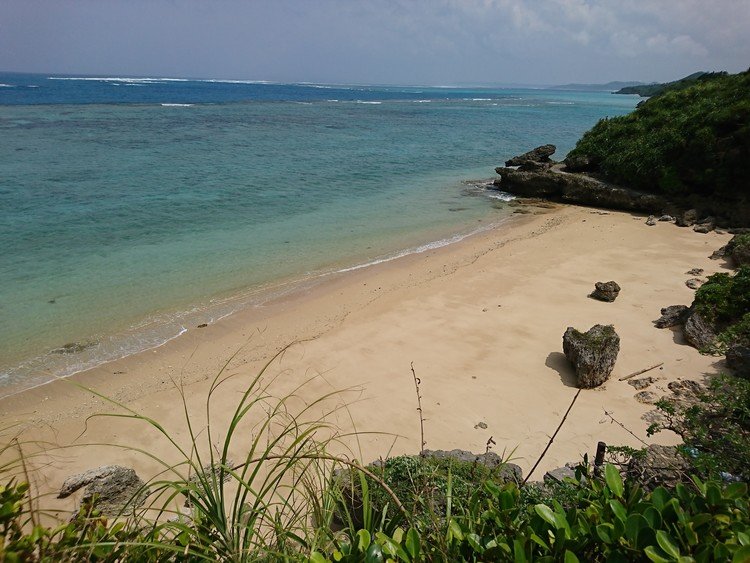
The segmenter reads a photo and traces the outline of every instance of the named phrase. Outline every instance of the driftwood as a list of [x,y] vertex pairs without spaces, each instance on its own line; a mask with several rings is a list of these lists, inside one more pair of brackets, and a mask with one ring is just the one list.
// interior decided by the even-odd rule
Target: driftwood
[[624,381],[652,370],[660,367],[665,364],[662,362],[641,370],[632,373],[626,376],[619,378],[619,381]]

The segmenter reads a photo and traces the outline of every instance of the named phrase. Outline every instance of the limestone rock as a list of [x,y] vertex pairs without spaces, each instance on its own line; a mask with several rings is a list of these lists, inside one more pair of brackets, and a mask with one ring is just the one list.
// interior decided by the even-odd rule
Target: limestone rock
[[656,220],[655,216],[651,215],[647,218],[646,223],[646,225],[649,226],[655,226],[657,221]]
[[132,468],[115,465],[109,465],[91,469],[85,472],[68,477],[63,483],[58,498],[65,498],[81,488],[86,486],[81,502],[84,503],[90,501],[96,496],[95,507],[107,516],[117,516],[121,514],[127,509],[131,510],[142,505],[149,493],[144,483]]
[[529,163],[541,163],[550,162],[550,156],[555,153],[556,149],[555,145],[547,144],[535,148],[521,155],[513,157],[505,162],[505,166],[520,166]]
[[495,477],[501,481],[512,481],[520,484],[522,477],[522,471],[519,465],[508,463],[503,464],[502,457],[491,451],[481,454],[476,454],[465,450],[455,449],[450,451],[442,450],[425,450],[422,454],[423,457],[438,459],[451,459],[465,462],[478,463],[492,469],[502,465],[503,467]]
[[726,355],[726,366],[733,370],[734,374],[739,377],[750,380],[750,347],[744,346],[740,344],[733,344],[728,348]]
[[684,324],[689,314],[689,307],[682,305],[673,305],[661,309],[661,317],[653,322],[657,328],[667,328]]
[[696,278],[687,279],[685,283],[687,287],[691,289],[696,290],[702,286],[704,282],[703,280]]
[[632,386],[638,390],[642,390],[648,387],[657,381],[657,379],[651,376],[641,378],[628,380],[628,384]]
[[684,482],[689,479],[689,464],[674,446],[666,446],[653,444],[647,447],[643,456],[634,456],[630,461],[627,468],[628,477],[640,483],[642,487],[648,491],[652,491],[659,486],[673,488],[677,483]]
[[577,378],[577,387],[582,388],[591,388],[598,387],[609,378],[614,367],[619,351],[620,339],[611,324],[606,326],[597,324],[590,329],[586,333],[582,333],[572,327],[568,327],[563,337],[563,348],[566,358],[574,365]]
[[713,326],[698,313],[692,310],[688,314],[683,329],[685,338],[689,344],[699,350],[703,350],[708,349],[715,345],[716,341],[716,335]]
[[725,250],[725,254],[729,256],[734,263],[735,267],[739,267],[743,265],[750,264],[750,237],[739,235],[735,235],[724,248]]
[[676,225],[680,227],[690,227],[694,225],[698,220],[698,213],[696,209],[692,209],[685,211],[682,215],[678,215],[676,219]]
[[635,394],[635,398],[638,402],[646,404],[653,404],[657,402],[659,398],[656,394],[650,391],[645,390]]
[[544,474],[543,481],[548,484],[561,483],[568,479],[575,479],[575,467],[579,464],[573,463],[567,463],[565,466],[551,470]]
[[671,215],[665,214],[659,217],[658,221],[663,222],[674,222],[675,219]]
[[593,298],[605,302],[614,302],[621,290],[620,286],[614,281],[609,281],[607,282],[596,282],[594,291],[589,296]]
[[703,275],[704,271],[702,268],[693,268],[685,273],[688,275],[697,276]]
[[563,161],[567,171],[572,172],[582,172],[593,171],[595,167],[588,155],[575,155],[573,156],[567,156]]

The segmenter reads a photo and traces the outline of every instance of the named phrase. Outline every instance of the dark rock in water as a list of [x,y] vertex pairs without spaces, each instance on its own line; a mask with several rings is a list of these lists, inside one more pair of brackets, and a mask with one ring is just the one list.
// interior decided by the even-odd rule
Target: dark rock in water
[[684,324],[689,314],[689,307],[684,305],[673,305],[661,309],[661,317],[653,322],[657,328],[667,328]]
[[690,468],[688,463],[674,446],[649,445],[645,451],[644,455],[634,456],[630,461],[627,468],[627,476],[640,484],[646,491],[651,491],[660,486],[672,488],[679,483],[688,481]]
[[666,201],[659,196],[639,192],[605,183],[588,176],[563,172],[557,164],[547,170],[535,171],[498,167],[496,171],[501,177],[500,185],[504,191],[523,197],[541,197],[575,204],[633,211],[655,212],[666,205]]
[[577,388],[593,388],[599,386],[609,378],[614,367],[619,351],[620,339],[612,325],[601,325],[597,324],[584,334],[572,327],[568,327],[563,337],[563,350],[566,357],[575,367],[577,379]]
[[655,216],[651,215],[647,218],[646,223],[646,225],[649,226],[655,226],[657,222]]
[[680,227],[690,227],[694,225],[698,220],[698,213],[696,209],[691,209],[685,212],[680,216],[679,214],[676,219],[676,225]]
[[704,282],[703,280],[696,278],[687,279],[685,283],[687,287],[691,289],[696,290],[702,286]]
[[739,377],[750,380],[750,347],[744,346],[740,344],[733,344],[728,348],[726,355],[726,366],[733,370],[734,374]]
[[96,345],[96,342],[90,342],[78,342],[68,343],[58,348],[52,350],[51,353],[56,354],[72,354],[79,353],[83,351]]
[[574,156],[569,156],[565,158],[563,162],[567,172],[586,172],[593,171],[597,168],[592,162],[589,156],[585,155],[578,155]]
[[620,286],[614,281],[610,281],[606,282],[596,282],[594,291],[589,296],[593,298],[605,302],[614,302],[621,290]]
[[641,390],[645,389],[658,380],[651,376],[641,378],[628,380],[628,384],[632,386],[637,390]]
[[550,156],[555,153],[556,149],[555,145],[547,144],[538,147],[521,155],[511,158],[505,162],[505,166],[520,166],[530,162],[533,163],[539,163],[550,162]]
[[741,235],[735,235],[724,248],[726,255],[730,257],[736,267],[741,267],[739,266],[750,264],[750,237]]
[[686,339],[689,344],[699,350],[707,350],[714,346],[716,342],[716,334],[713,326],[698,313],[691,309],[688,315],[683,328],[683,332]]
[[676,219],[670,215],[666,214],[659,217],[658,221],[663,222],[672,222]]
[[95,507],[107,516],[117,516],[122,514],[127,510],[132,510],[144,504],[149,492],[144,483],[132,468],[128,468],[116,465],[110,465],[96,468],[67,478],[62,485],[58,498],[65,498],[81,488],[86,486],[81,502],[82,504],[90,501],[96,496]]

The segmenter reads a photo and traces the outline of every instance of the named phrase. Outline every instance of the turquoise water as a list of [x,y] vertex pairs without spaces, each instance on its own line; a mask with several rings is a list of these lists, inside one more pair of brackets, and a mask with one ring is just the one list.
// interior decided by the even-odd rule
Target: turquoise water
[[[181,82],[74,81],[0,74],[0,157],[0,311],[4,326],[0,346],[0,387],[26,387],[156,345],[196,325],[257,303],[261,292],[282,284],[440,244],[497,222],[509,215],[478,180],[493,177],[493,168],[511,156],[545,142],[556,143],[561,158],[581,134],[603,116],[626,114],[638,100],[609,94],[524,90],[405,89],[221,83]],[[83,344],[70,353],[58,353],[68,343]],[[107,99],[108,89],[117,90],[118,99]],[[139,91],[133,100],[120,91]],[[142,91],[159,86],[151,95]]]

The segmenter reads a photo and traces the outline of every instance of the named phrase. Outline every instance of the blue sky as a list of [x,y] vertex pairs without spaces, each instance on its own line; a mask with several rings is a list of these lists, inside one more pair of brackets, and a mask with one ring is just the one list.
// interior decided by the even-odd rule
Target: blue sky
[[79,74],[226,78],[289,81],[414,84],[504,83],[549,84],[619,80],[661,81],[675,79],[698,70],[744,70],[750,66],[750,0],[323,0],[2,0],[0,7],[0,70]]

